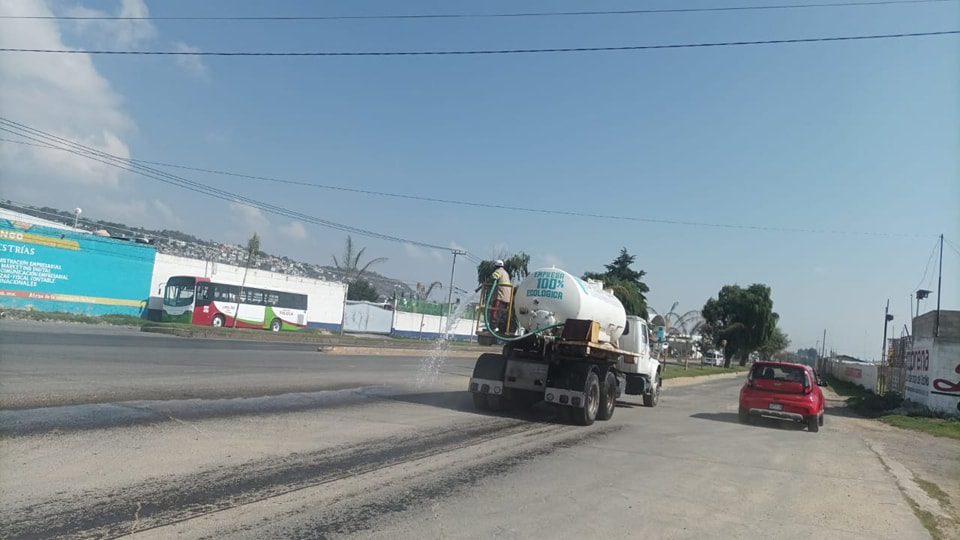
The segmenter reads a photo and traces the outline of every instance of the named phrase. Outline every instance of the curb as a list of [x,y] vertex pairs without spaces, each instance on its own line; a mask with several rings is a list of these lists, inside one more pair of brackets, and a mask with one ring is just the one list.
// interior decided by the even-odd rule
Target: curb
[[[336,336],[325,337],[304,335],[299,339],[295,333],[276,335],[266,332],[251,332],[243,331],[223,333],[202,328],[186,328],[156,325],[145,325],[139,329],[146,333],[165,335],[189,339],[233,341],[247,341],[259,343],[271,343],[316,346],[318,352],[343,355],[400,356],[422,353],[428,353],[435,348],[436,342],[402,343],[394,343],[372,340],[365,344],[363,340],[353,343],[339,343]],[[475,347],[465,348],[455,345],[447,348],[447,356],[479,356],[484,350]]]

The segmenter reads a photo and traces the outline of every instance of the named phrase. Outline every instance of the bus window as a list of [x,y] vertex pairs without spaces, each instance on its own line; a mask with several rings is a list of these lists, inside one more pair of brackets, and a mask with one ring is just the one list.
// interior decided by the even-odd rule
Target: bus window
[[178,307],[183,307],[192,305],[194,298],[195,286],[195,282],[193,278],[172,278],[168,280],[163,302],[167,305]]
[[198,283],[196,290],[196,305],[200,306],[205,305],[209,305],[212,300],[212,288],[209,283]]

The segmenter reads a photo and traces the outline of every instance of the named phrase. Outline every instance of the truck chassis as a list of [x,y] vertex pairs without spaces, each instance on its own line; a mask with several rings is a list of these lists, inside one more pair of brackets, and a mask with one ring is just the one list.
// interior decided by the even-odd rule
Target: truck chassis
[[645,405],[654,406],[659,396],[660,384],[651,384],[647,375],[626,374],[616,369],[619,362],[624,359],[628,362],[639,354],[595,342],[566,340],[537,336],[531,336],[523,340],[505,344],[502,354],[485,353],[478,358],[469,386],[476,409],[499,411],[514,409],[526,409],[541,401],[559,407],[561,418],[579,425],[590,425],[596,420],[608,420],[613,416],[617,399],[624,394],[643,395]]

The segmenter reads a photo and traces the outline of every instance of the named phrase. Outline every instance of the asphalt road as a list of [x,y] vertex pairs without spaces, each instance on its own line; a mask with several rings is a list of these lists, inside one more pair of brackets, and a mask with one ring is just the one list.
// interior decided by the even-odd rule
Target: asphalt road
[[[232,397],[248,397],[295,392],[309,392],[374,385],[411,383],[417,380],[422,357],[391,357],[336,356],[318,352],[316,344],[268,343],[240,341],[189,339],[140,332],[134,329],[73,324],[49,324],[20,321],[1,321],[0,326],[0,409],[44,407],[88,403],[106,403],[139,399],[156,400]],[[473,365],[473,359],[451,357],[445,359],[444,371],[470,375]]]
[[906,501],[896,462],[858,432],[851,419],[831,415],[818,435],[782,424],[740,425],[735,418],[738,378],[665,389],[660,407],[644,408],[633,398],[622,403],[611,420],[586,428],[560,424],[551,408],[539,407],[524,416],[477,414],[464,390],[471,360],[449,359],[434,378],[423,379],[422,365],[436,365],[435,359],[328,357],[305,348],[194,341],[102,329],[15,327],[4,321],[0,327],[0,382],[4,406],[0,415],[0,537],[173,537],[307,538],[349,536],[384,538],[454,537],[665,538],[925,538],[929,535]]

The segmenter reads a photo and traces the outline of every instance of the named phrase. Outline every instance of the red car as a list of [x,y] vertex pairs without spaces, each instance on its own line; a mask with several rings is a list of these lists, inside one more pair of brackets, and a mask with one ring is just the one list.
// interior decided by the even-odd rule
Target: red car
[[824,421],[824,411],[825,401],[813,369],[808,366],[800,364],[773,362],[757,362],[752,367],[747,382],[741,390],[739,401],[739,419],[741,423],[749,423],[751,417],[766,417],[792,421],[806,424],[810,432],[818,432]]

